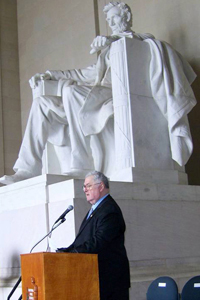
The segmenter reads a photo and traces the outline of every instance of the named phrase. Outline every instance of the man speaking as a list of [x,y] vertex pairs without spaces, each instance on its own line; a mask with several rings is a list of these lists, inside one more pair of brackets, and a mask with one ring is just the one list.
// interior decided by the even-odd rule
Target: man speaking
[[69,247],[57,249],[57,252],[66,252],[85,253],[98,254],[100,288],[100,300],[128,300],[129,298],[130,277],[129,264],[124,243],[125,224],[121,210],[109,193],[109,185],[107,177],[101,172],[94,171],[86,174],[83,190],[85,193],[87,201],[91,204],[91,209],[85,217],[81,225],[74,242]]

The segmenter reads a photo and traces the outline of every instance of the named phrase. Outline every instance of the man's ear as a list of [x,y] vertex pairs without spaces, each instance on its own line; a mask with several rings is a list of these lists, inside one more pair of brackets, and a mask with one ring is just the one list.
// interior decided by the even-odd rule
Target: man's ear
[[129,22],[131,18],[131,13],[129,12],[127,12],[127,22]]
[[100,190],[103,191],[105,187],[102,181],[100,185]]

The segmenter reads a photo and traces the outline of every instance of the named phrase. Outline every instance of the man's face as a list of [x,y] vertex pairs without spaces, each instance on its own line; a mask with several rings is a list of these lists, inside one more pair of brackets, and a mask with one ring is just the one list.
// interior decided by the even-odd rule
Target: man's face
[[86,197],[87,201],[92,205],[96,203],[102,196],[102,188],[103,190],[102,183],[100,182],[95,182],[93,176],[89,176],[85,179],[84,186],[84,190]]
[[124,17],[121,13],[121,12],[120,8],[116,7],[111,8],[107,13],[107,17],[106,19],[108,23],[108,24],[111,29],[114,35],[115,34],[122,33],[127,30],[127,18],[125,14]]

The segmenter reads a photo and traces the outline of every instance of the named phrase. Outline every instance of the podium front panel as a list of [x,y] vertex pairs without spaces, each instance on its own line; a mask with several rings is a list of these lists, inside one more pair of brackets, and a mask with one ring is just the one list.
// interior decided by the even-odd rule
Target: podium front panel
[[57,299],[62,300],[100,300],[99,291],[98,260],[97,255],[93,254],[62,253],[34,253],[32,254],[27,254],[21,255],[22,281],[23,299],[27,299],[27,293],[31,293],[32,297],[32,300],[53,300]]

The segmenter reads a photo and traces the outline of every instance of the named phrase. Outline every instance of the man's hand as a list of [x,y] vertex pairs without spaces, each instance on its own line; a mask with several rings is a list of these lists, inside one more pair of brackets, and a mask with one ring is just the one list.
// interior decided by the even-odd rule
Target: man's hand
[[30,86],[32,89],[36,87],[37,86],[39,81],[44,80],[50,80],[51,78],[50,74],[46,73],[36,73],[34,76],[33,75],[29,81]]
[[113,42],[113,39],[111,37],[101,36],[97,36],[93,41],[91,45],[92,50],[91,48],[90,54],[93,54],[105,48]]

